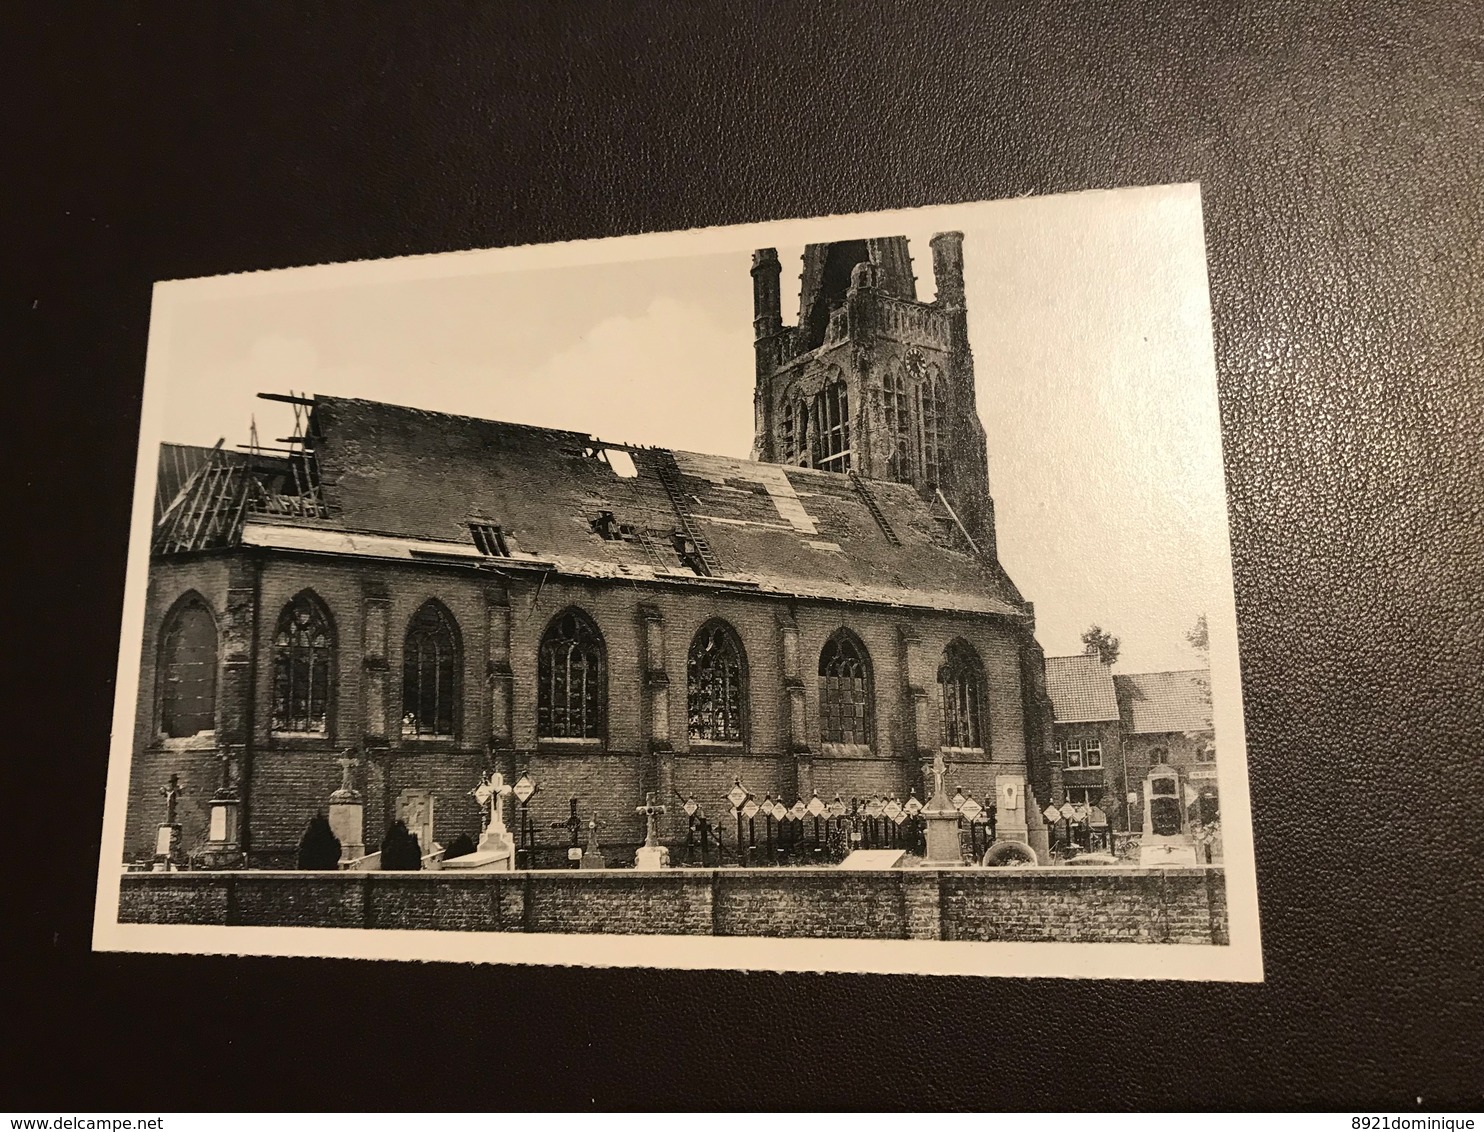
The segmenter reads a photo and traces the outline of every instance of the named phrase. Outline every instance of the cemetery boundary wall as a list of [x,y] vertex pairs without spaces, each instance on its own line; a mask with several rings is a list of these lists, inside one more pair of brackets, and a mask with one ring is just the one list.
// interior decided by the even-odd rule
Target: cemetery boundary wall
[[798,869],[672,869],[661,872],[550,870],[475,873],[269,872],[126,873],[122,876],[119,921],[129,923],[521,932],[1058,942],[1229,943],[1224,873],[1219,866],[1152,870],[1045,868],[853,871]]

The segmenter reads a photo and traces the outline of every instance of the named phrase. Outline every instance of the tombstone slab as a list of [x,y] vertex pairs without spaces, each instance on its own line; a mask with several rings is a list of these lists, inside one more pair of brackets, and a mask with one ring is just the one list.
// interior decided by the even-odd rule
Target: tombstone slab
[[408,788],[399,792],[396,801],[396,818],[404,822],[409,832],[416,837],[423,854],[431,853],[435,848],[434,818],[434,798],[430,789]]
[[849,853],[839,866],[840,869],[850,871],[888,869],[896,867],[905,855],[905,851],[897,849],[876,849],[870,850],[858,849]]
[[478,850],[474,853],[441,862],[441,871],[511,871],[513,867],[513,847],[502,850]]
[[659,845],[646,845],[640,847],[636,855],[635,867],[636,871],[661,871],[669,866],[669,851],[666,847]]

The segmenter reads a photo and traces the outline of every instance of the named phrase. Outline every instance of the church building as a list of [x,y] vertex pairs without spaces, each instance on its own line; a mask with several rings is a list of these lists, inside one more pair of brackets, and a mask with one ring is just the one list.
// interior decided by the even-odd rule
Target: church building
[[165,445],[161,448],[125,849],[131,860],[151,854],[164,785],[176,775],[175,813],[186,854],[222,837],[207,824],[213,796],[238,802],[232,846],[251,866],[292,867],[303,826],[350,774],[365,801],[366,845],[374,847],[397,816],[425,814],[438,841],[481,832],[481,808],[470,793],[486,770],[532,781],[531,823],[556,864],[574,797],[582,817],[596,817],[605,851],[640,843],[646,794],[667,806],[661,839],[683,838],[687,799],[730,837],[732,786],[784,802],[925,794],[923,769],[941,753],[951,784],[996,807],[999,837],[1045,843],[1037,808],[1050,796],[1052,712],[1032,609],[1000,566],[967,328],[960,233],[932,238],[936,299],[919,301],[905,237],[813,244],[804,249],[797,325],[782,325],[779,255],[771,248],[753,254],[756,434],[752,460],[608,443],[594,435],[463,417],[347,397],[263,395],[289,404],[297,422],[288,438],[234,449]]

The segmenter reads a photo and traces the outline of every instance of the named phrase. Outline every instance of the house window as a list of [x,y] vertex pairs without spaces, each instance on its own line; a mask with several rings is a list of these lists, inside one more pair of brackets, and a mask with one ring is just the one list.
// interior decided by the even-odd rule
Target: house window
[[842,381],[833,381],[816,395],[814,406],[814,453],[813,466],[823,470],[842,473],[849,472],[851,468],[849,409],[847,388]]
[[938,673],[943,732],[942,745],[949,748],[981,749],[985,746],[982,719],[984,673],[982,663],[972,647],[962,641],[956,641],[949,645]]
[[834,635],[824,646],[819,660],[821,737],[823,742],[856,745],[869,745],[871,728],[870,690],[871,676],[869,657],[863,645],[855,635],[843,630]]
[[509,552],[502,527],[492,524],[475,522],[469,524],[473,542],[481,554],[490,557],[509,557]]
[[547,629],[540,646],[538,665],[538,737],[550,739],[600,739],[605,735],[607,682],[605,645],[596,625],[581,611],[569,610],[556,618]]
[[162,642],[160,668],[160,732],[168,738],[184,738],[215,730],[215,698],[217,667],[217,630],[211,613],[199,599],[191,597],[178,607],[169,620]]
[[455,728],[455,705],[457,700],[460,663],[456,629],[452,618],[440,603],[430,600],[424,604],[411,621],[405,640],[402,735],[411,738],[453,737]]
[[743,650],[735,632],[725,622],[712,622],[701,629],[691,644],[687,665],[687,702],[689,735],[693,740],[738,743],[743,741],[744,695],[744,667]]
[[1100,802],[1104,790],[1100,787],[1068,787],[1065,791],[1068,801],[1075,806],[1095,806]]
[[272,730],[281,733],[324,734],[327,730],[333,663],[333,632],[328,614],[321,602],[311,593],[305,592],[294,598],[285,608],[278,622],[274,640],[273,675]]
[[942,413],[942,405],[938,394],[936,381],[930,376],[919,385],[917,391],[920,428],[920,439],[925,479],[928,484],[935,484],[939,482],[941,456],[941,440],[940,433]]
[[1204,763],[1210,763],[1215,761],[1216,755],[1214,744],[1207,743],[1196,752],[1196,761]]
[[887,478],[904,483],[913,483],[913,472],[911,422],[907,382],[904,374],[896,370],[888,370],[883,381],[883,397],[887,436],[891,447]]
[[1083,767],[1083,748],[1081,739],[1068,739],[1065,744],[1065,767],[1069,769],[1076,769]]
[[1102,756],[1100,740],[1095,738],[1085,739],[1083,754],[1083,767],[1088,768],[1102,768]]

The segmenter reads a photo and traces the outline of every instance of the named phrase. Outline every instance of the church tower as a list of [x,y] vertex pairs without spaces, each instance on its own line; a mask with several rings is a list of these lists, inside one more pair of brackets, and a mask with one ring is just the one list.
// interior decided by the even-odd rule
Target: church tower
[[930,239],[937,296],[933,303],[918,302],[907,238],[896,236],[808,245],[804,251],[797,325],[781,324],[780,265],[776,249],[758,249],[753,257],[756,369],[754,458],[913,485],[951,530],[960,531],[980,554],[996,557],[993,506],[989,491],[985,434],[976,409],[973,361],[967,337],[961,232],[945,232]]

